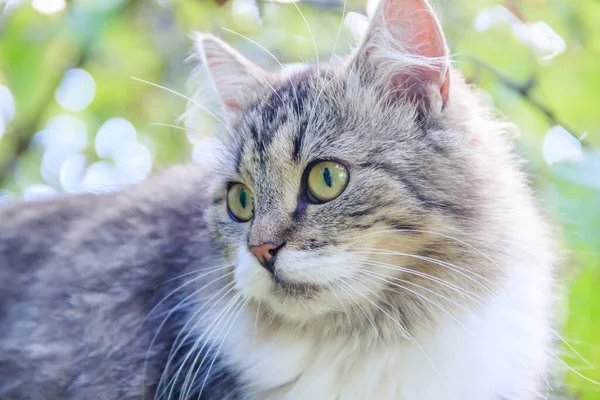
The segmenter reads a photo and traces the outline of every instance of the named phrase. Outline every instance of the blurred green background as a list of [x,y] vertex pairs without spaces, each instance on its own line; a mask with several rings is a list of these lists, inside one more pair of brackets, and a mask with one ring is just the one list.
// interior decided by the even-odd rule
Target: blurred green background
[[[328,60],[331,54],[343,55],[355,43],[351,32],[360,28],[363,20],[355,13],[366,13],[363,0],[307,0],[296,3],[255,0],[4,0],[0,0],[0,202],[49,196],[65,192],[107,192],[140,181],[155,170],[191,159],[195,137],[185,132],[178,117],[185,111],[186,98],[131,78],[139,78],[190,96],[188,77],[194,66],[184,61],[189,54],[191,31],[210,31],[222,37],[264,68],[276,68],[275,60],[258,46],[224,28],[243,34],[267,48],[284,63],[315,61],[312,31],[320,60]],[[543,206],[554,223],[563,247],[564,266],[559,272],[565,299],[562,334],[572,348],[564,345],[560,352],[561,360],[572,368],[559,377],[560,385],[573,399],[600,399],[600,387],[589,380],[600,380],[600,117],[600,0],[441,0],[436,3],[457,65],[468,79],[485,90],[501,113],[519,125],[522,133],[517,146],[526,159],[530,179]],[[213,126],[206,120],[207,133]]]

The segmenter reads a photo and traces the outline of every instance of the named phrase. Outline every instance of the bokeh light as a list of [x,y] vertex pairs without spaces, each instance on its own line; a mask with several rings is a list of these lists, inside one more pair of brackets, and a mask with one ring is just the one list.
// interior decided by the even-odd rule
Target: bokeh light
[[15,103],[14,98],[10,89],[5,86],[0,85],[0,139],[1,139],[6,129],[6,127],[13,117],[15,112]]
[[57,190],[50,186],[43,184],[32,184],[34,185],[27,186],[24,190],[22,196],[23,200],[38,200],[46,198],[54,197],[58,194]]
[[68,157],[62,164],[59,171],[59,181],[62,188],[65,192],[76,193],[84,191],[81,186],[81,185],[85,172],[87,160],[86,156],[82,154],[75,154]]
[[132,123],[125,119],[121,118],[115,118],[105,121],[98,131],[95,138],[95,150],[99,157],[104,158],[112,158],[119,147],[127,143],[136,141],[136,130]]
[[37,133],[34,138],[33,144],[39,147],[43,152],[40,170],[42,176],[47,183],[55,187],[60,187],[60,173],[63,163],[73,155],[85,149],[88,145],[87,130],[84,122],[78,118],[66,114],[55,117],[49,121],[45,129]]
[[62,10],[66,7],[66,0],[33,0],[32,5],[34,9],[43,14],[53,14],[58,12]]
[[96,86],[93,77],[86,71],[82,69],[72,69],[67,71],[62,81],[56,90],[55,97],[58,103],[67,110],[72,111],[81,111],[88,107],[93,100],[95,95]]
[[542,153],[545,160],[549,165],[564,161],[573,161],[577,162],[582,160],[582,147],[580,142],[562,126],[555,126],[548,131],[544,137],[542,147]]
[[480,11],[474,20],[473,25],[476,30],[481,32],[489,30],[495,26],[502,25],[508,26],[518,40],[532,48],[542,60],[549,60],[566,51],[566,42],[548,23],[539,21],[531,24],[523,21],[507,8],[501,5],[494,5]]

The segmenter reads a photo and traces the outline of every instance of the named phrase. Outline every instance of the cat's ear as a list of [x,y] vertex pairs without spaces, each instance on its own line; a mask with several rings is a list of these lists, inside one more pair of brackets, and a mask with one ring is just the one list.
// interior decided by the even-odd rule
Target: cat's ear
[[447,101],[449,93],[449,70],[450,64],[448,48],[439,22],[427,0],[381,0],[372,16],[371,21],[364,38],[352,62],[366,74],[371,81],[375,81],[394,96],[409,96],[418,101],[425,100],[428,107],[435,107],[441,110]]
[[241,114],[246,101],[251,93],[259,86],[265,84],[267,73],[217,37],[209,34],[195,34],[195,45],[196,55],[208,71],[212,84],[227,112],[230,121],[238,118]]

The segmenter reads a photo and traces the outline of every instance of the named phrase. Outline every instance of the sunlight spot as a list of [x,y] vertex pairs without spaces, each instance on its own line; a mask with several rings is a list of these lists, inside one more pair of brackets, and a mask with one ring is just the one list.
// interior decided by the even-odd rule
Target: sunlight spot
[[596,190],[600,190],[600,150],[592,148],[584,148],[582,154],[582,161],[575,163],[564,163],[553,165],[553,172],[560,177],[576,184]]
[[362,14],[354,12],[348,12],[344,20],[344,25],[352,34],[356,42],[360,42],[365,35],[368,27],[369,23],[368,17]]
[[52,118],[48,123],[45,129],[47,133],[42,140],[43,146],[47,149],[51,147],[59,147],[74,153],[82,150],[86,148],[88,144],[87,129],[85,123],[79,118],[67,114],[63,114]]
[[89,166],[85,172],[81,185],[81,190],[85,192],[96,194],[111,193],[119,190],[123,187],[118,182],[119,178],[118,177],[119,173],[115,166],[105,161],[100,161]]
[[3,117],[5,122],[10,122],[14,116],[15,110],[15,101],[12,93],[8,87],[0,85],[0,113]]
[[489,30],[494,26],[505,25],[509,27],[517,39],[531,48],[542,60],[547,61],[566,51],[566,41],[546,23],[541,21],[529,24],[521,20],[509,10],[503,6],[499,5],[494,5],[480,11],[475,18],[473,23],[474,29],[481,32]]
[[231,6],[231,10],[233,18],[237,25],[242,26],[246,29],[253,25],[261,25],[262,23],[260,16],[259,10],[255,0],[234,0]]
[[542,147],[542,151],[545,161],[550,165],[564,161],[571,161],[580,162],[582,159],[582,150],[581,143],[565,129],[561,126],[554,126],[548,131],[544,137]]
[[62,188],[67,192],[72,193],[76,193],[80,191],[81,182],[82,182],[85,171],[87,158],[82,154],[75,154],[66,159],[61,165],[59,173],[59,181]]
[[113,157],[118,148],[130,142],[136,142],[136,131],[132,123],[125,119],[121,118],[113,118],[103,123],[96,134],[95,141],[95,149],[99,157],[107,159]]
[[16,197],[13,193],[6,191],[0,190],[0,208],[4,206],[7,206],[17,199],[17,195]]
[[6,123],[2,114],[0,114],[0,140],[4,134],[4,133],[6,130]]
[[564,52],[566,49],[566,43],[564,39],[550,27],[547,23],[539,21],[532,24],[531,29],[532,45],[538,54],[540,54],[543,60],[549,60]]
[[22,196],[23,200],[35,200],[47,198],[56,196],[58,193],[55,189],[47,185],[43,184],[32,184],[34,185],[27,186],[24,190]]
[[53,186],[60,187],[60,181],[59,177],[61,168],[64,162],[70,157],[87,148],[88,143],[87,130],[84,122],[78,118],[68,115],[60,115],[51,119],[48,123],[45,129],[35,134],[31,144],[40,148],[44,151],[41,162],[40,171],[46,182]]
[[0,139],[1,139],[6,130],[6,127],[13,117],[15,112],[15,103],[14,98],[11,91],[6,86],[0,85]]
[[67,71],[55,94],[55,98],[60,105],[67,110],[72,111],[82,111],[90,105],[95,95],[96,86],[93,77],[86,71],[82,69],[72,69]]
[[152,157],[147,147],[140,143],[136,142],[128,142],[123,145],[118,147],[113,156],[116,166],[119,171],[120,175],[119,179],[121,184],[125,185],[134,184],[140,182],[150,174],[152,167]]
[[66,7],[66,0],[33,0],[32,5],[34,9],[43,14],[53,14],[58,12],[62,10]]

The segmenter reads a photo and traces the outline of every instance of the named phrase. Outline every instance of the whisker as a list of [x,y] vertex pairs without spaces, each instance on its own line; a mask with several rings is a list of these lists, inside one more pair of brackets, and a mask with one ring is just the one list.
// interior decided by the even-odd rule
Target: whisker
[[580,360],[581,360],[586,364],[593,370],[597,369],[578,352],[557,332],[553,329],[551,328],[552,333],[563,343],[574,353],[578,356]]
[[[338,77],[343,73],[341,72],[339,73],[338,73],[332,78],[323,85],[314,102],[315,105],[318,101],[319,101],[320,97],[329,84],[330,84]],[[312,128],[314,120],[313,119],[314,114],[317,107],[313,107],[309,116],[306,130],[308,130]]]
[[[199,322],[196,323],[193,328],[189,330],[183,340],[180,340],[181,336],[186,330],[187,326],[193,321],[196,316],[218,296],[225,290],[228,289],[218,300],[214,301],[206,313],[210,312],[215,306],[235,289],[234,282],[230,282],[218,291],[210,298],[205,301],[202,306],[197,309],[188,319],[188,320],[180,330],[171,347],[163,373],[160,379],[157,388],[157,392],[163,383],[165,378],[165,373],[170,370],[170,366],[175,356],[192,333],[193,329],[197,326]],[[158,398],[162,397],[171,384],[169,382]],[[154,399],[157,399],[156,394]]]
[[457,399],[450,389],[450,387],[437,368],[429,355],[414,337],[401,324],[382,308],[367,297],[355,289],[350,286],[348,286],[352,289],[365,299],[382,312],[394,322],[397,324],[397,325],[417,347],[419,349],[431,366],[440,379],[442,383],[446,388],[448,390],[448,394],[455,400]]
[[[170,387],[167,399],[171,399],[176,384],[180,375],[183,371],[184,366],[186,365],[189,358],[192,357],[194,352],[199,344],[203,340],[204,334],[194,340],[194,344],[190,350],[186,354],[183,360],[181,361],[176,373],[170,381],[166,388]],[[234,298],[230,299],[226,304],[225,309],[221,311],[217,317],[213,322],[214,324],[221,319],[228,310],[228,306],[234,304],[237,300],[238,296],[234,296]],[[181,387],[180,394],[179,398],[181,399],[184,392],[186,388],[186,381],[185,380]],[[188,375],[189,371],[186,375],[186,380]]]
[[394,251],[374,248],[364,250],[376,250],[371,252],[351,252],[356,254],[393,255],[408,257],[424,261],[430,262],[437,265],[442,266],[455,272],[461,275],[482,287],[485,290],[490,294],[494,294],[491,290],[481,282],[463,271],[467,271],[488,282],[496,287],[496,288],[501,290],[501,288],[486,278],[478,274],[463,267],[459,267],[451,263],[433,258],[424,256],[416,255]]
[[162,123],[155,122],[151,122],[148,124],[158,126],[169,127],[180,130],[185,131],[187,130],[183,127],[172,124]]
[[348,312],[343,303],[339,297],[335,292],[330,284],[328,284],[326,285],[330,292],[332,294],[335,296],[342,308],[347,318],[350,329],[352,326],[352,325],[349,313]]
[[[207,275],[216,272],[223,269],[230,268],[234,266],[234,264],[226,264],[228,265],[224,265],[200,269],[185,273],[169,279],[156,286],[157,287],[161,286],[181,278],[198,273],[205,272],[207,272],[206,276]],[[202,277],[206,275],[203,275],[203,276],[196,278],[197,279]]]
[[218,116],[207,108],[200,104],[198,102],[187,96],[174,90],[158,84],[154,83],[135,77],[130,77],[135,80],[149,85],[158,88],[162,89],[168,92],[183,98],[187,100],[211,116],[225,128],[232,138],[234,136],[228,124],[227,124]]
[[[142,383],[144,383],[146,374],[147,366],[147,362],[151,351],[159,334],[166,323],[172,315],[174,313],[188,300],[193,297],[198,295],[204,289],[214,283],[233,274],[233,272],[221,276],[211,281],[187,296],[182,300],[174,307],[173,307],[163,319],[161,323],[158,327],[149,346],[145,359],[143,367],[142,379]],[[153,308],[153,310],[165,301],[166,299],[185,286],[201,278],[207,274],[202,275],[202,276],[194,278],[170,293],[159,303]],[[208,273],[212,273],[212,271]]]
[[456,242],[466,246],[483,256],[495,266],[500,269],[499,265],[485,253],[479,249],[469,243],[462,240],[442,233],[425,230],[413,229],[393,229],[389,230],[384,230],[373,232],[371,232],[357,236],[357,238],[363,237],[375,234],[388,233],[400,232],[411,233],[425,233],[434,235],[442,237],[456,241]]
[[[369,274],[382,280],[388,283],[395,285],[410,290],[391,281],[397,281],[417,287],[425,291],[441,298],[462,309],[466,311],[468,310],[468,308],[441,294],[413,282],[394,277],[389,276],[371,271],[367,271],[359,268],[357,268],[357,272]],[[429,300],[426,296],[415,291],[414,294],[421,296]]]
[[[238,36],[244,39],[258,47],[264,51],[278,64],[281,69],[284,69],[285,67],[275,55],[259,43],[246,36],[242,34],[227,28],[221,26],[221,29]],[[296,88],[291,79],[288,75],[288,80],[290,84],[294,91],[297,112],[299,113],[300,109],[297,91]]]
[[292,3],[295,7],[297,11],[298,11],[306,26],[311,37],[315,53],[317,68],[317,72],[319,78],[320,76],[320,69],[319,54],[314,35],[313,34],[312,30],[304,14],[300,8],[297,3],[297,1],[292,1]]
[[344,0],[343,8],[342,10],[340,23],[336,37],[329,61],[331,63],[337,47],[338,43],[342,30],[344,22],[344,18],[346,13],[347,5],[347,0]]
[[[354,297],[343,288],[338,282],[334,282],[349,298],[349,299],[357,305],[364,315],[374,330],[375,333],[382,344],[383,344],[383,340],[380,335],[379,331],[372,320],[363,308]],[[341,283],[344,283],[349,286],[348,283],[342,280]]]
[[381,262],[363,259],[359,261],[367,262],[371,263],[373,266],[377,266],[410,274],[421,277],[428,280],[435,282],[443,286],[467,297],[474,301],[483,306],[483,304],[477,300],[490,304],[488,300],[464,288],[454,284],[450,283],[426,273],[395,265]]
[[253,345],[255,342],[256,338],[256,334],[258,325],[258,321],[260,313],[261,300],[259,300],[257,306],[257,310],[255,319],[254,324],[253,341]]
[[548,353],[564,366],[570,371],[574,373],[578,376],[586,381],[595,385],[599,385],[600,387],[600,383],[584,375],[570,366],[562,360],[562,359],[552,352],[548,350]]
[[[220,345],[217,349],[214,356],[212,361],[209,367],[203,382],[198,395],[198,399],[200,399],[205,386],[213,366],[220,351],[233,326],[234,326],[236,320],[242,310],[246,307],[250,300],[249,298],[242,304],[241,304],[231,322],[221,341]],[[199,370],[203,363],[202,361],[198,369]]]
[[[180,393],[180,399],[184,400],[188,398],[189,391],[192,389],[193,382],[199,371],[202,364],[212,349],[214,345],[213,341],[210,337],[223,321],[223,325],[218,333],[221,334],[227,325],[232,315],[230,311],[237,308],[242,298],[242,294],[238,293],[234,298],[235,299],[230,306],[221,312],[218,323],[213,323],[199,339],[195,343],[190,352],[191,353],[195,351],[198,343],[202,342],[202,346],[196,353],[196,355],[189,367],[183,385],[184,390]],[[197,370],[195,367],[208,343],[209,346],[202,359],[201,364],[199,364]]]

